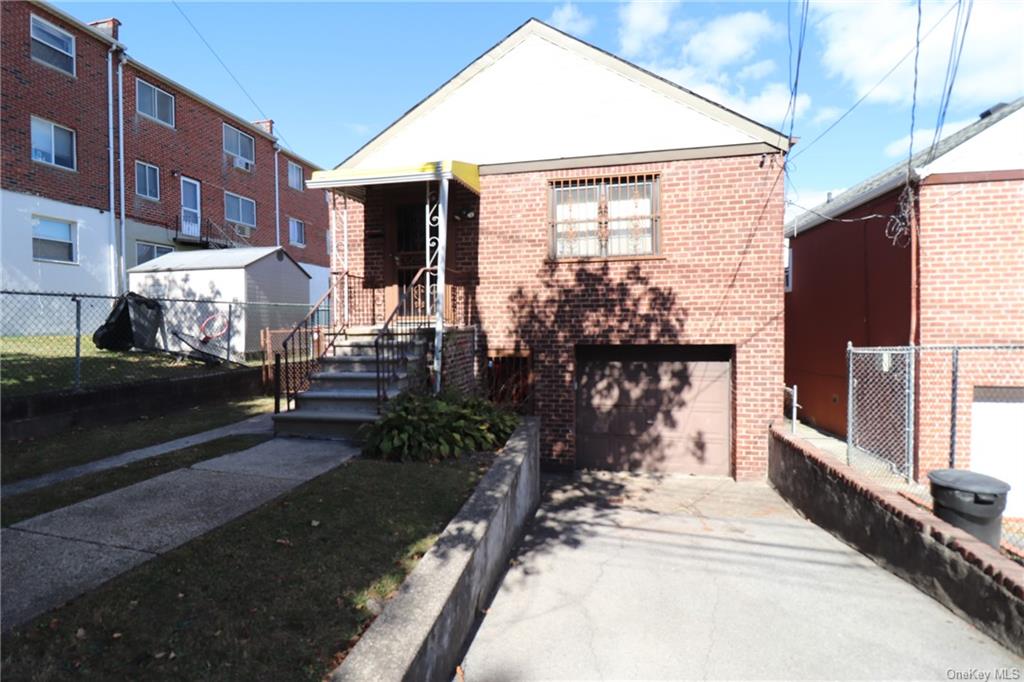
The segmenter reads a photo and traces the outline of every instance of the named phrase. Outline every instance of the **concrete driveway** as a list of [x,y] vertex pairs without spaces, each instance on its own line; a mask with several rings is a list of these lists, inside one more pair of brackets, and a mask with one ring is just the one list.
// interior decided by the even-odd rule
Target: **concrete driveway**
[[466,681],[565,679],[967,679],[953,674],[1009,668],[1024,670],[1023,661],[929,598],[794,512],[767,484],[741,484],[721,479],[585,474],[572,481],[553,481],[536,519],[484,618],[463,662]]

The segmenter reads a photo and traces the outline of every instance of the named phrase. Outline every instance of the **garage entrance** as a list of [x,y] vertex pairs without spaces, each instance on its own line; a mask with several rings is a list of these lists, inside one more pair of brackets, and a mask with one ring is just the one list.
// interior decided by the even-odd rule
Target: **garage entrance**
[[723,476],[730,476],[731,374],[732,347],[728,346],[576,346],[576,468],[680,473]]

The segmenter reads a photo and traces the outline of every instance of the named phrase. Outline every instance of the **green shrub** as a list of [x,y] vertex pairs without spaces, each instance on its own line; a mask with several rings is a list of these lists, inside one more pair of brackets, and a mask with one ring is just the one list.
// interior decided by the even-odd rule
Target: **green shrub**
[[492,450],[502,446],[518,424],[518,416],[480,398],[468,398],[450,394],[435,396],[407,393],[390,402],[386,411],[378,421],[365,429],[364,454],[388,460],[405,461],[424,461],[450,458],[466,452]]

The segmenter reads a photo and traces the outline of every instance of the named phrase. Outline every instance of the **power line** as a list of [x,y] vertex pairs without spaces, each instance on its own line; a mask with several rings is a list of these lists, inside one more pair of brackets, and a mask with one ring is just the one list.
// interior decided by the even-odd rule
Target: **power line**
[[[171,0],[171,4],[174,6],[230,77],[249,100],[264,119],[271,119],[263,110],[234,74],[212,46],[206,39],[196,26],[185,13],[176,0]],[[292,148],[278,126],[277,133],[278,137],[290,148]]]
[[[916,48],[912,48],[875,84],[848,109],[823,131],[809,142],[797,149],[797,151],[790,155],[790,160],[794,159],[809,149],[833,129],[863,102],[911,56],[915,53]],[[921,38],[921,43],[945,20],[957,5],[953,3],[942,16]]]
[[929,157],[933,157],[941,135],[951,98],[954,85],[958,71],[973,7],[973,0],[968,0],[962,28],[960,27],[961,10],[964,0],[958,0],[956,22],[954,29],[943,87],[940,97],[940,102],[936,124],[930,149]]
[[853,223],[882,218],[888,218],[892,215],[875,213],[855,218],[835,218],[819,212],[813,209],[807,208],[787,199],[786,204],[801,209],[801,210],[832,222],[843,223]]

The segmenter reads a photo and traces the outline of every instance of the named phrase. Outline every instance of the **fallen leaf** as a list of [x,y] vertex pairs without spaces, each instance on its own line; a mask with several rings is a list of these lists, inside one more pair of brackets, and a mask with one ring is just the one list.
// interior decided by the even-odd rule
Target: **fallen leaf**
[[75,637],[80,640],[85,638],[86,636],[86,631],[83,627],[79,627],[75,633]]
[[112,638],[116,640],[122,638],[122,633],[118,632],[116,632],[112,634]]
[[177,594],[177,598],[180,599],[184,598],[185,594],[180,592]]
[[214,638],[215,637],[219,637],[222,633],[222,630],[218,630],[213,633]]
[[459,682],[465,682],[465,676],[464,671],[461,665],[456,667],[456,677]]
[[176,658],[176,653],[172,651],[169,655],[168,658],[168,660],[172,660]]
[[289,547],[293,546],[293,544],[289,539],[285,538],[280,538],[275,541],[275,542],[280,545]]
[[49,628],[52,630],[56,630],[59,626],[61,621],[57,618],[54,618],[50,620],[49,624]]
[[312,520],[310,524],[313,527],[319,527],[320,525],[320,521],[318,520]]
[[161,659],[165,657],[166,656],[166,652],[161,651],[154,654],[153,657],[156,659]]

